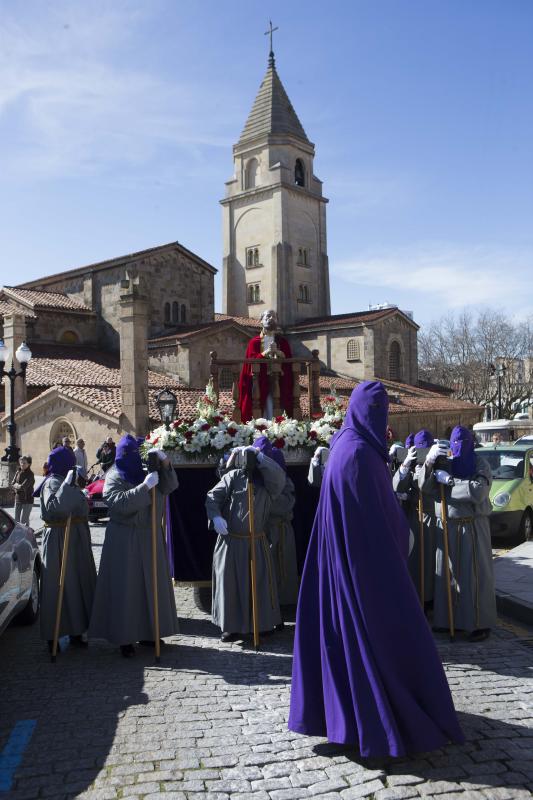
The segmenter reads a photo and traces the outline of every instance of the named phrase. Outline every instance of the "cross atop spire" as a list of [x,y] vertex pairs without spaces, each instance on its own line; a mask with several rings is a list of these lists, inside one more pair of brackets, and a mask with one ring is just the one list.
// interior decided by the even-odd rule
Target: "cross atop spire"
[[274,66],[275,60],[274,62],[273,41],[273,32],[279,30],[279,26],[273,27],[272,20],[269,20],[269,29],[263,35],[270,35],[270,41],[269,64],[270,66]]

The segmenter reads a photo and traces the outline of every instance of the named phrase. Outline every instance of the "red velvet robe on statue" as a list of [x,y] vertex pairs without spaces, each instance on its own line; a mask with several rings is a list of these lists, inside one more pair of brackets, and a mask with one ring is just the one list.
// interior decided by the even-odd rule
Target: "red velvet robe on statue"
[[[239,399],[242,421],[246,422],[253,417],[252,390],[252,364],[243,364],[239,384]],[[286,412],[289,417],[293,415],[293,384],[292,365],[283,365],[280,381],[280,400],[281,410]],[[260,397],[262,413],[264,412],[266,400],[270,391],[269,380],[266,366],[262,366],[259,375]],[[258,335],[250,340],[247,347],[245,358],[264,358],[262,351],[262,337]],[[284,337],[275,336],[277,348],[288,358],[292,357],[290,345]]]

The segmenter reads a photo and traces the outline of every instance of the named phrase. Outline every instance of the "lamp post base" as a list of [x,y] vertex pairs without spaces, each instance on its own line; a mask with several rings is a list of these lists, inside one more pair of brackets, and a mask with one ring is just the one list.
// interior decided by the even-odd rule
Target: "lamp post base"
[[12,481],[18,466],[17,462],[0,461],[0,507],[11,506],[14,504],[14,494],[11,485],[11,481]]

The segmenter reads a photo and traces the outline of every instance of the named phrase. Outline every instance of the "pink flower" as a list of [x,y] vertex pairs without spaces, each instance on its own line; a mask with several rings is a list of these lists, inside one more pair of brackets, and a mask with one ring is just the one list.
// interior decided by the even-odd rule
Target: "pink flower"
[[207,423],[203,425],[201,427],[202,432],[203,431],[208,431],[210,428],[211,427],[209,423]]
[[315,440],[317,437],[317,431],[313,430],[310,430],[309,433],[309,438]]
[[282,415],[280,416],[276,416],[275,418],[275,422],[279,424],[284,422],[285,421],[285,417]]
[[231,436],[231,437],[235,437],[237,433],[237,429],[235,428],[228,427],[227,432],[227,434]]
[[285,445],[285,439],[282,437],[278,437],[273,443],[274,446],[279,449],[283,449]]
[[193,436],[193,432],[191,431],[186,431],[184,434],[185,439],[188,441],[190,441],[191,440]]

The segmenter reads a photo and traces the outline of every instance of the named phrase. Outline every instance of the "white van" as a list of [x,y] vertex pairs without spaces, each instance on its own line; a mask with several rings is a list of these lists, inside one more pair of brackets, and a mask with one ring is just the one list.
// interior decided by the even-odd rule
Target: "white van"
[[499,434],[501,443],[508,445],[525,436],[533,436],[533,420],[529,419],[517,419],[509,420],[502,419],[485,422],[474,423],[473,430],[479,441],[483,446],[491,444],[495,444],[493,438],[495,434]]

